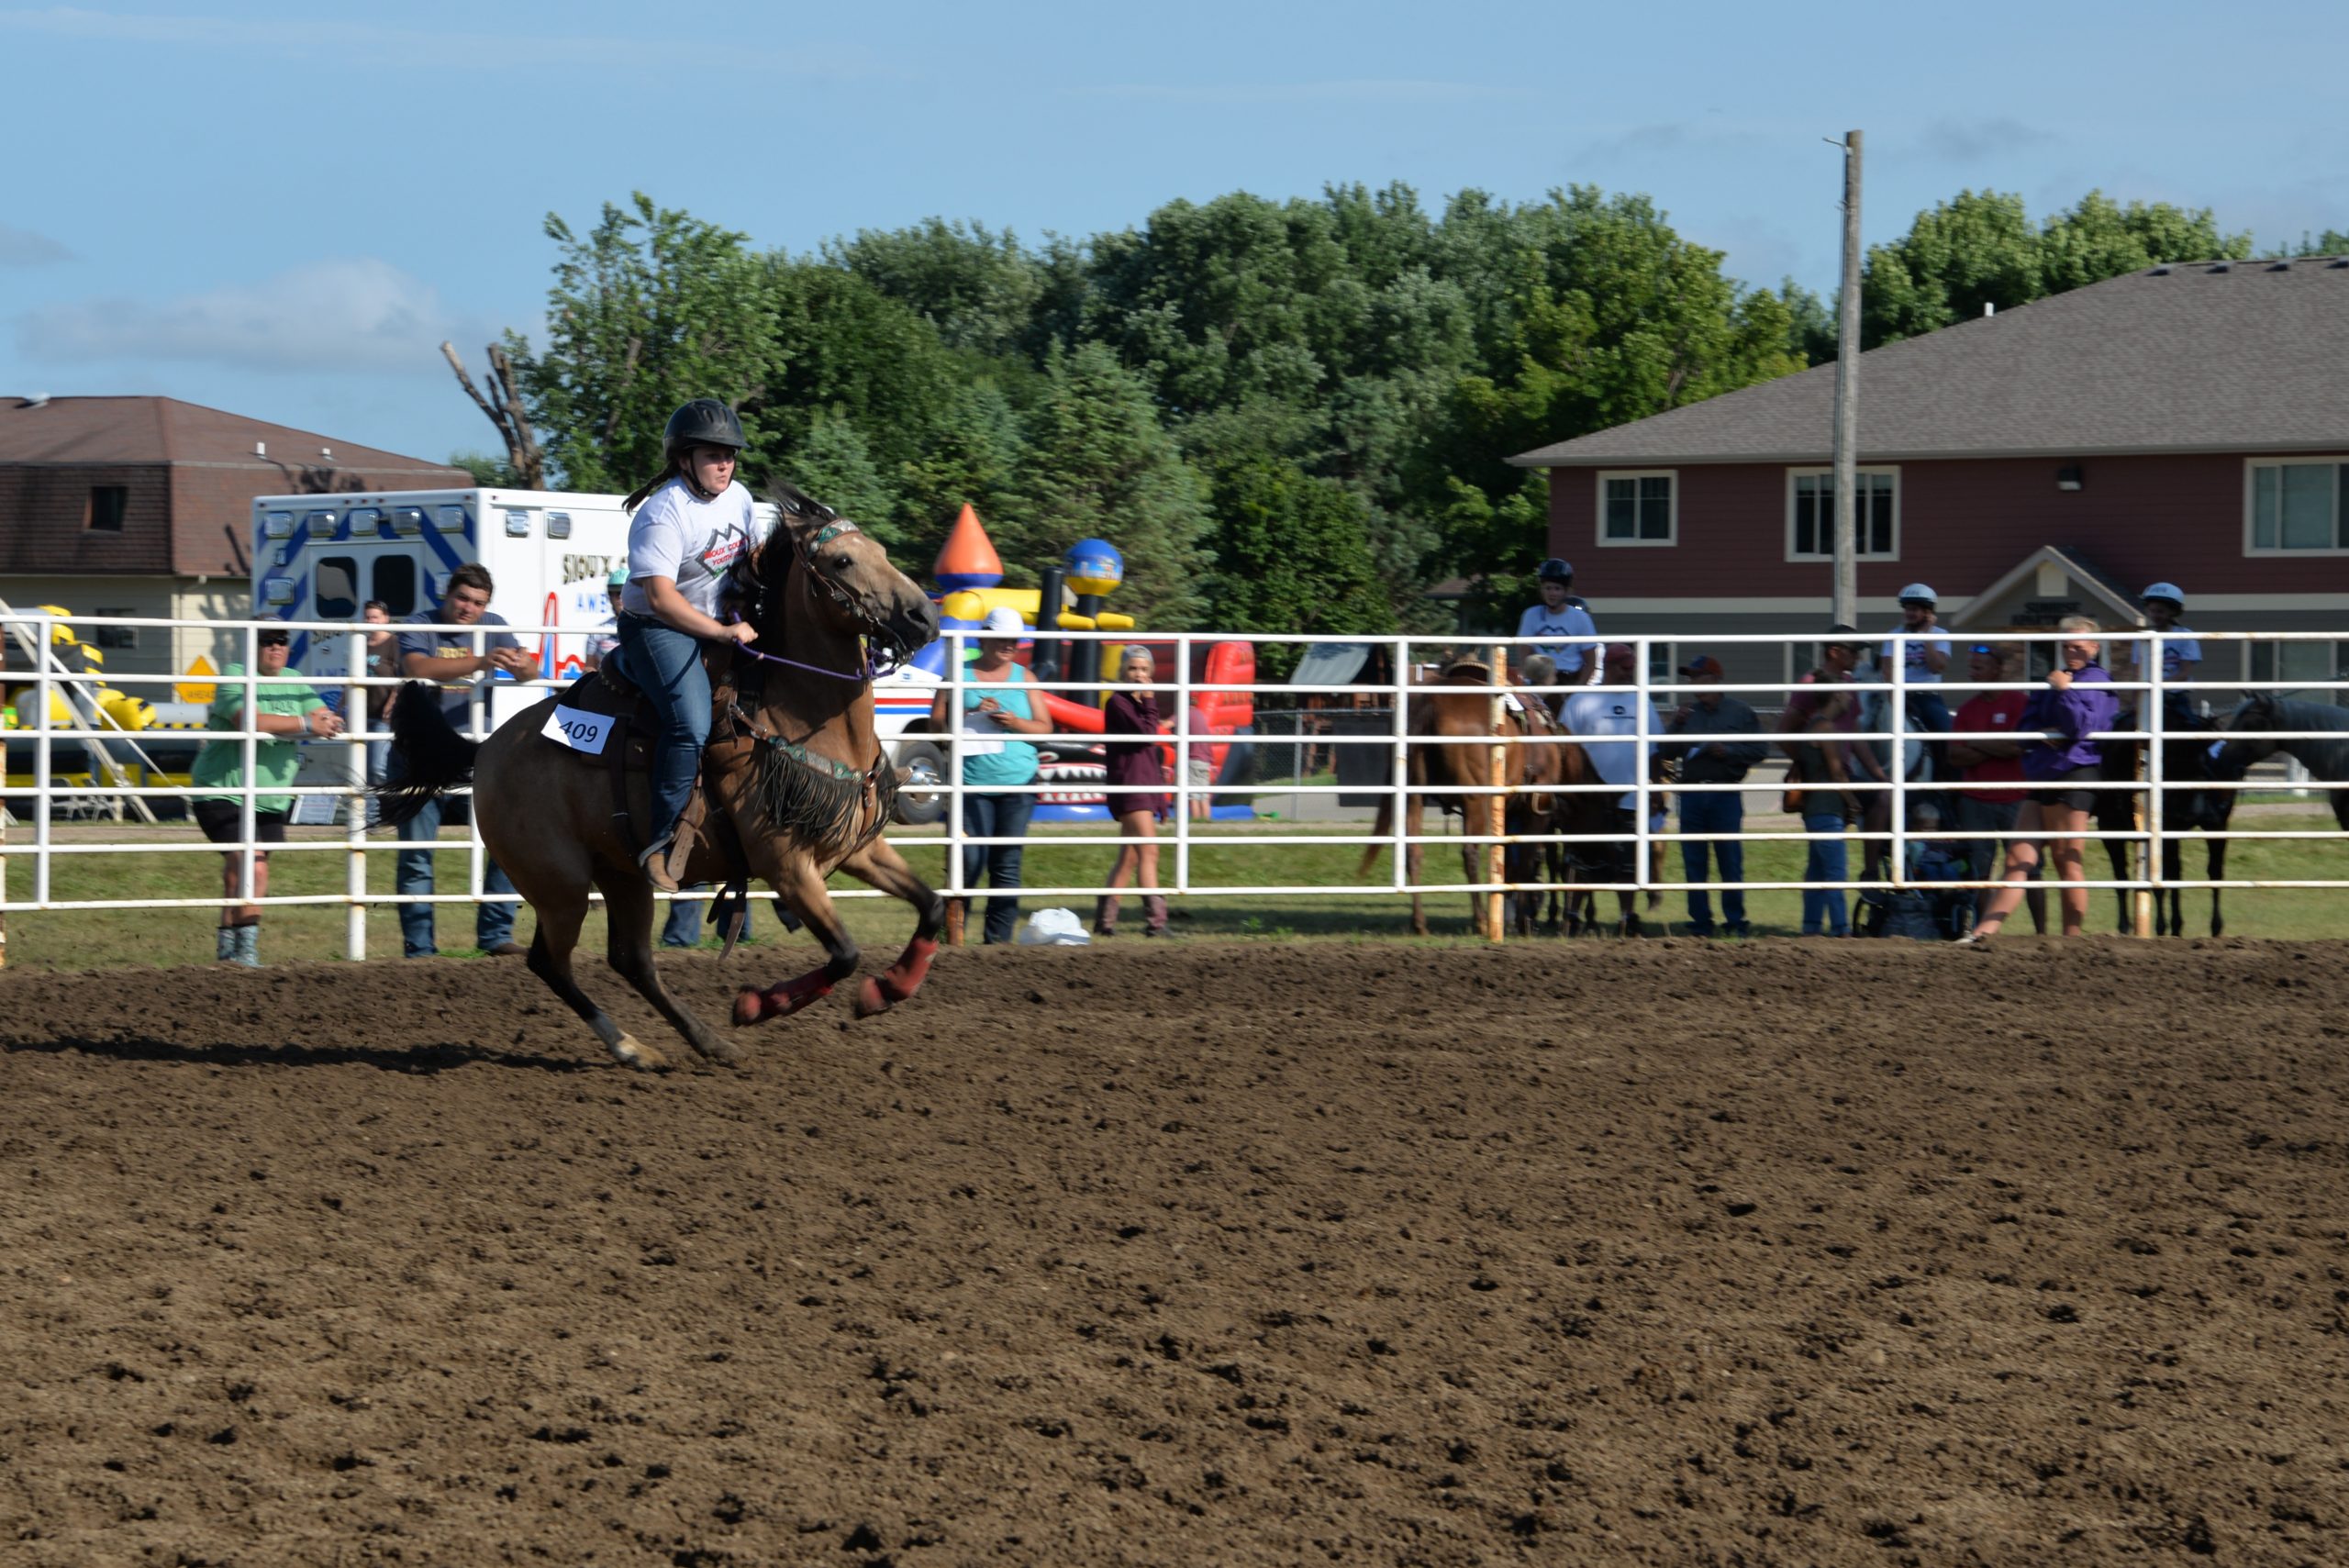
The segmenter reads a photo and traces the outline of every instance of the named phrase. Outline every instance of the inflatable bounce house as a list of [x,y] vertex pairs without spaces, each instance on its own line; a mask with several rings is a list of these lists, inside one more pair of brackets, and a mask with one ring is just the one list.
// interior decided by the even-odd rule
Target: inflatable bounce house
[[[976,630],[993,609],[1014,608],[1035,634],[1017,655],[1041,682],[1094,682],[1114,674],[1128,642],[1057,638],[1060,631],[1133,629],[1133,618],[1104,609],[1102,601],[1122,583],[1122,557],[1113,545],[1095,538],[1073,545],[1063,563],[1043,569],[1039,588],[1004,588],[1002,562],[973,507],[963,506],[931,571],[944,630]],[[1192,706],[1203,716],[1217,785],[1230,788],[1246,768],[1245,737],[1252,734],[1252,693],[1202,690],[1220,684],[1249,684],[1254,681],[1253,648],[1244,642],[1219,642],[1194,649]],[[1108,821],[1103,761],[1094,750],[1057,751],[1047,745],[1041,782],[1055,785],[1040,795],[1034,821]],[[906,671],[920,683],[918,692],[876,688],[876,704],[918,708],[926,719],[931,683],[946,679],[949,640],[942,637],[910,658]],[[1039,693],[1055,732],[1099,734],[1108,692]],[[1130,639],[1152,650],[1160,673],[1162,710],[1173,700],[1171,674],[1176,644],[1143,634]],[[1250,818],[1253,807],[1237,803],[1214,807],[1218,818]],[[1171,741],[1164,750],[1169,780],[1180,774],[1179,746]]]

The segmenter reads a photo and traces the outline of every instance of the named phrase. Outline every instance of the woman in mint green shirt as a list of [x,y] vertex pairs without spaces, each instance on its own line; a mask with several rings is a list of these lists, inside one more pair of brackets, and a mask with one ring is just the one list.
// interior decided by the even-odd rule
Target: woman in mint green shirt
[[[1025,624],[1017,610],[998,606],[985,618],[977,658],[967,666],[955,750],[962,782],[968,787],[961,797],[964,832],[974,838],[1023,839],[1036,797],[1025,789],[1039,775],[1037,747],[1014,736],[1049,732],[1051,720],[1037,716],[1038,705],[1022,687],[1028,673],[1012,659]],[[964,887],[976,888],[982,870],[991,891],[985,917],[985,942],[1012,941],[1019,909],[1019,899],[1002,893],[1019,886],[1022,844],[967,845],[963,851]],[[946,732],[951,688],[941,686],[932,701],[932,728]]]
[[[206,720],[208,728],[255,732],[253,784],[262,792],[290,787],[299,766],[299,739],[330,739],[341,733],[343,723],[306,680],[282,680],[290,652],[291,632],[265,629],[258,639],[258,675],[249,713],[242,664],[230,664],[220,680]],[[243,740],[237,738],[208,740],[198,752],[191,774],[193,813],[209,841],[227,843],[243,842]],[[250,901],[240,906],[224,905],[218,929],[217,959],[258,968],[257,941],[261,907]],[[293,798],[287,794],[256,794],[253,839],[256,843],[284,842]],[[224,895],[230,900],[265,896],[268,873],[267,851],[253,852],[253,889],[247,895],[242,886],[243,851],[224,852]]]

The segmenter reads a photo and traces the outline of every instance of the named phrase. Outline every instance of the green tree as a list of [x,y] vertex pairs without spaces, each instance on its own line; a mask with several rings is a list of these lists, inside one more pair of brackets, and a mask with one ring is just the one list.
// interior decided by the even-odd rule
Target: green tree
[[744,247],[745,237],[654,204],[640,192],[626,207],[607,203],[596,227],[582,239],[558,215],[548,214],[543,230],[558,248],[543,353],[509,332],[507,339],[551,466],[571,489],[624,492],[660,471],[665,420],[678,406],[696,396],[715,396],[736,407],[750,440],[746,471],[759,474],[771,460],[763,415],[777,381],[774,284],[768,269]]
[[2297,246],[2288,252],[2295,257],[2316,256],[2349,256],[2349,232],[2328,228],[2321,234],[2311,235],[2305,231]]
[[839,413],[829,411],[818,414],[808,426],[807,435],[792,448],[782,469],[797,487],[854,521],[886,547],[896,550],[905,540],[898,526],[897,495],[873,458],[867,442],[853,422]]
[[897,476],[899,536],[907,541],[901,566],[915,572],[927,569],[964,504],[976,508],[1004,558],[1008,583],[1032,585],[1038,562],[1019,557],[1019,542],[1008,533],[997,538],[997,524],[1014,528],[1028,506],[1019,486],[1029,458],[1019,409],[995,379],[975,380],[958,388],[927,447],[900,465]]
[[931,218],[905,230],[861,230],[852,240],[828,242],[821,250],[826,261],[856,275],[883,295],[907,306],[930,323],[945,346],[996,357],[1026,352],[1033,346],[1034,319],[1050,284],[1044,268],[1007,231],[992,234],[984,225]]
[[987,519],[992,536],[1007,562],[1055,559],[1082,538],[1101,537],[1119,548],[1126,562],[1126,576],[1114,606],[1150,628],[1182,629],[1192,626],[1203,606],[1208,524],[1202,483],[1159,422],[1148,389],[1104,344],[1086,343],[1065,354],[1056,350],[1047,357],[1043,397],[1026,421],[1029,470],[1021,481],[1024,502],[1004,517]]
[[518,487],[519,480],[509,459],[504,456],[494,456],[473,450],[452,453],[449,461],[450,466],[464,470],[471,475],[474,484],[484,487],[511,488]]
[[[1241,632],[1330,634],[1393,632],[1397,624],[1394,607],[1367,546],[1368,509],[1358,495],[1333,481],[1313,477],[1275,453],[1244,450],[1212,467],[1209,503],[1216,521],[1210,541],[1216,566],[1208,590],[1208,620],[1217,628]],[[1299,654],[1294,645],[1259,650],[1259,669],[1265,679],[1283,680]]]
[[778,438],[778,458],[785,471],[819,417],[837,416],[851,420],[866,441],[872,461],[887,474],[918,455],[952,405],[963,372],[932,325],[909,306],[884,295],[863,278],[825,262],[771,257],[767,261],[777,304],[770,338],[780,366],[772,421]]
[[2247,258],[2253,254],[2252,236],[2247,232],[2230,235],[2220,232],[2210,209],[2182,209],[2165,203],[2132,202],[2123,207],[2093,189],[2076,206],[2047,218],[2040,240],[2041,266],[2046,294],[2060,293],[2166,261]]

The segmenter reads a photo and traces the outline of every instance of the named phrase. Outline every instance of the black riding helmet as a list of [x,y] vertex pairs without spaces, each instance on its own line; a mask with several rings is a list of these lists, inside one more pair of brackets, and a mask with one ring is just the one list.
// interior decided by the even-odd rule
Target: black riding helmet
[[669,417],[664,435],[664,457],[683,468],[686,455],[695,447],[706,446],[729,449],[739,452],[748,445],[740,422],[733,411],[723,403],[712,398],[698,398],[683,405]]
[[1543,582],[1556,581],[1571,584],[1574,577],[1574,570],[1571,564],[1563,559],[1554,557],[1543,560],[1537,570],[1537,580]]

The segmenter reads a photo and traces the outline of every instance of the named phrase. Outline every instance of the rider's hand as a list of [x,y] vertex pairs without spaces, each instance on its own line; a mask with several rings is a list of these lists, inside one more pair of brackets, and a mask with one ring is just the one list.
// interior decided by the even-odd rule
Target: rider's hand
[[754,626],[747,622],[736,622],[726,627],[726,636],[737,645],[747,645],[756,641],[757,631]]

